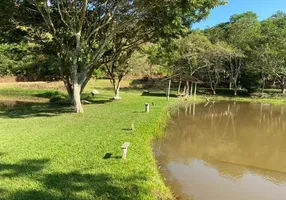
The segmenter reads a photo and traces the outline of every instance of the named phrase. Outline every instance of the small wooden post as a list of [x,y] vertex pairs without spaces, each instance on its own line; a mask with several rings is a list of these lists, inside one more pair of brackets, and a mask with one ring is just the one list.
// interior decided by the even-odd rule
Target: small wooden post
[[192,98],[193,94],[193,82],[191,82],[190,97],[191,96]]
[[135,130],[135,123],[136,122],[132,121],[131,129],[134,130]]
[[152,106],[155,106],[155,102],[152,102]]
[[171,78],[169,81],[168,91],[167,98],[169,102],[170,93],[171,85]]
[[130,144],[129,142],[123,142],[125,143],[121,146],[122,152],[122,159],[126,159],[127,157],[127,150]]
[[147,102],[145,105],[145,112],[149,113],[150,107],[150,106]]

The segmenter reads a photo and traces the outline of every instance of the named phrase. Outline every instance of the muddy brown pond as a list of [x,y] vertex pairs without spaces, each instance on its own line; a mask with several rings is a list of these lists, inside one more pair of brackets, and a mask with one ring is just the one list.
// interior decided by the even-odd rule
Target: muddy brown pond
[[162,174],[171,190],[182,199],[203,200],[285,200],[286,198],[286,107],[267,104],[228,102],[215,102],[217,103],[197,104],[187,104],[171,110],[172,118],[166,131],[166,135],[161,139],[156,141],[154,145],[154,153],[159,165],[160,165]]

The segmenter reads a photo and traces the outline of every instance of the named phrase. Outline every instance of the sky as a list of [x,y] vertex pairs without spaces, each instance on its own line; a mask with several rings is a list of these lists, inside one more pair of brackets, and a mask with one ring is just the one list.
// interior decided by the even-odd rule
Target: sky
[[211,27],[223,22],[227,22],[231,16],[235,14],[239,14],[248,11],[252,11],[258,14],[260,20],[266,19],[274,14],[278,11],[282,11],[286,12],[286,0],[228,0],[228,4],[223,6],[220,6],[212,10],[211,13],[206,20],[205,20],[193,25],[193,29],[199,28],[202,29],[209,27]]

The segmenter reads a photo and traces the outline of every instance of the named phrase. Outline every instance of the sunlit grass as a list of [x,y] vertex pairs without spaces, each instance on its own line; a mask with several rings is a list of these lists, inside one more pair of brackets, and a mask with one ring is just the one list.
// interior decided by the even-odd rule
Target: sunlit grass
[[[7,199],[167,199],[171,198],[171,193],[164,183],[158,172],[156,164],[152,153],[151,140],[163,129],[159,128],[166,122],[166,114],[165,110],[168,103],[164,97],[149,96],[141,96],[141,92],[122,92],[122,101],[109,101],[113,94],[111,90],[100,89],[100,95],[93,98],[89,96],[96,104],[84,105],[85,113],[81,114],[66,113],[73,108],[57,106],[55,107],[48,104],[40,104],[32,105],[27,108],[13,108],[0,112],[0,198]],[[128,150],[127,160],[121,160],[121,146],[125,142],[132,143]],[[152,102],[156,105],[150,108],[150,113],[144,113],[144,104]],[[35,95],[38,91],[27,91],[30,95]],[[133,120],[135,124],[135,130],[130,130]]]

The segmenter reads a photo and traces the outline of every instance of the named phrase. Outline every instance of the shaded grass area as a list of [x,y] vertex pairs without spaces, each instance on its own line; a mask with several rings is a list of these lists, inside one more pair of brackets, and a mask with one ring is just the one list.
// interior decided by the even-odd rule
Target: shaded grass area
[[[111,101],[112,91],[102,89],[100,95],[95,97],[85,93],[85,98],[91,100],[93,104],[84,106],[85,114],[70,114],[72,108],[68,106],[55,105],[44,103],[33,104],[28,106],[11,108],[0,111],[0,199],[135,199],[172,199],[171,194],[164,184],[158,172],[150,144],[152,138],[163,129],[158,125],[166,123],[167,116],[164,111],[168,103],[165,98],[153,96],[141,96],[142,92],[122,92],[122,101]],[[125,142],[132,143],[128,150],[127,160],[122,160],[120,147]],[[144,103],[156,102],[156,106],[150,107],[150,113],[144,113]],[[135,124],[135,130],[130,130],[133,120]],[[37,95],[37,92],[31,92],[30,95]],[[38,91],[41,95],[44,91]]]

